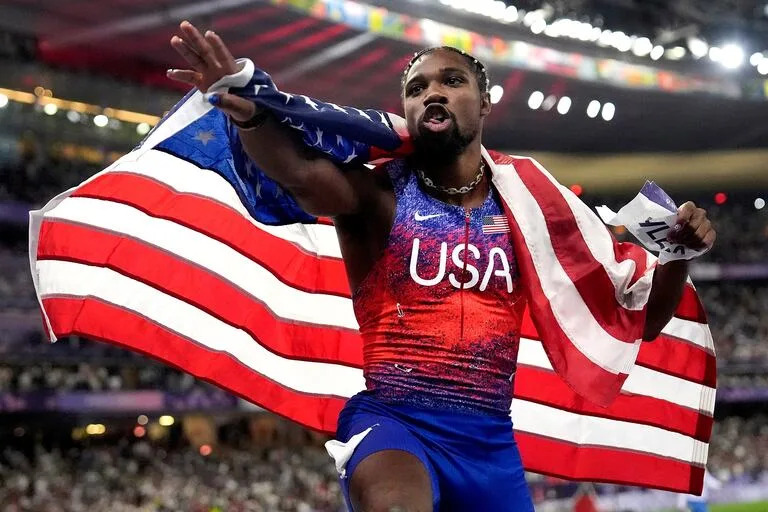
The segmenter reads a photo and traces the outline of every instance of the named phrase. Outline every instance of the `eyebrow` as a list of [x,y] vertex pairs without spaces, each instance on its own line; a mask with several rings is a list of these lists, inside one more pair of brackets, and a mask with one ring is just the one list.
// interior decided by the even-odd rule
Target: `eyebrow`
[[[444,67],[439,69],[439,74],[443,75],[449,73],[459,73],[468,76],[468,71],[465,69],[454,67]],[[423,75],[421,73],[414,75],[411,79],[406,82],[406,88],[413,82],[418,79],[423,79]]]

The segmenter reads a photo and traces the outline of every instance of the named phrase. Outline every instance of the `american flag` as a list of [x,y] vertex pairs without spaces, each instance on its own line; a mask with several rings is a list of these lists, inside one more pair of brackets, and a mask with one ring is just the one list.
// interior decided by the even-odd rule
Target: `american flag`
[[487,216],[483,217],[483,223],[482,232],[485,234],[492,234],[509,233],[510,231],[509,224],[506,216],[500,215],[495,216]]
[[[43,209],[30,213],[30,264],[50,340],[75,333],[152,356],[310,428],[332,433],[345,400],[364,388],[362,346],[334,226],[300,211],[294,200],[247,159],[227,119],[196,93],[188,95],[148,136],[139,147],[81,185],[52,199]],[[639,343],[655,258],[637,246],[616,243],[594,213],[531,159],[484,153],[495,185],[503,198],[518,262],[528,294],[529,311],[523,324],[515,393],[511,412],[526,469],[567,478],[630,484],[687,492],[700,492],[712,424],[715,390],[715,356],[704,312],[692,286],[687,287],[675,317],[653,343]],[[359,158],[369,160],[388,151],[409,146],[401,140],[402,118],[376,111],[354,109],[276,92],[264,100],[264,86],[253,91],[281,119],[304,133],[304,140],[341,162]],[[347,117],[344,134],[336,128]]]

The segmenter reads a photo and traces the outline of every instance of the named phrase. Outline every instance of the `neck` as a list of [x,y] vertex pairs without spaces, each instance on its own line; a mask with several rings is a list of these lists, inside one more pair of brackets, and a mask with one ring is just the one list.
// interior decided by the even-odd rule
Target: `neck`
[[[439,161],[433,158],[415,158],[413,163],[438,185],[445,187],[460,188],[467,185],[475,179],[478,173],[482,157],[480,141],[476,140],[467,147],[465,151],[450,161]],[[486,199],[489,189],[489,170],[486,165],[486,173],[482,180],[469,193],[452,195],[425,186],[429,194],[444,202],[469,208],[480,206]]]

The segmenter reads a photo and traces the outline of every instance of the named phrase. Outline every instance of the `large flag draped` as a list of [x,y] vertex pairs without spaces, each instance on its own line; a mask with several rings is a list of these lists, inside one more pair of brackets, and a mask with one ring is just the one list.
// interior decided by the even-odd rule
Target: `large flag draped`
[[[332,433],[345,400],[364,388],[361,343],[335,230],[331,223],[305,213],[279,185],[265,176],[245,155],[233,126],[198,93],[189,93],[137,148],[82,184],[54,198],[43,209],[31,213],[29,261],[49,338],[76,334],[139,351],[181,369],[308,427]],[[703,309],[690,283],[674,318],[653,343],[639,343],[656,258],[633,244],[618,244],[596,215],[533,160],[483,152],[504,202],[529,306],[523,326],[512,416],[526,469],[567,478],[630,484],[700,493],[712,424],[716,381],[714,349]],[[400,117],[378,111],[353,109],[278,91],[267,75],[250,67],[248,77],[233,90],[271,109],[277,118],[302,133],[305,142],[340,162],[364,162],[411,150]]]

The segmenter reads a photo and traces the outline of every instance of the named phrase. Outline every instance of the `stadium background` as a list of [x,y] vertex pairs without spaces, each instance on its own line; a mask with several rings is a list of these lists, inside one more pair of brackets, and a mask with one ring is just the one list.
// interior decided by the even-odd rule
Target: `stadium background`
[[[768,4],[763,0],[549,0],[400,0],[186,1],[108,0],[102,1],[3,0],[0,9],[0,511],[111,510],[336,511],[341,509],[334,468],[322,449],[322,437],[285,422],[207,384],[136,354],[75,337],[50,345],[44,341],[26,257],[27,211],[89,176],[132,148],[184,91],[165,78],[165,69],[181,64],[167,43],[177,23],[184,18],[222,34],[236,56],[247,56],[271,73],[280,87],[338,103],[399,111],[399,74],[412,53],[423,46],[446,43],[466,49],[485,61],[490,69],[494,110],[486,126],[486,144],[495,149],[535,156],[591,205],[607,204],[615,209],[633,196],[646,179],[654,179],[679,202],[690,199],[708,208],[719,234],[716,249],[692,268],[708,311],[718,353],[719,387],[709,469],[725,486],[711,496],[728,510],[767,510],[768,463],[768,170]],[[529,475],[537,510],[568,510],[587,506],[584,494],[604,511],[667,510],[675,507],[675,495],[604,485],[584,485]]]

